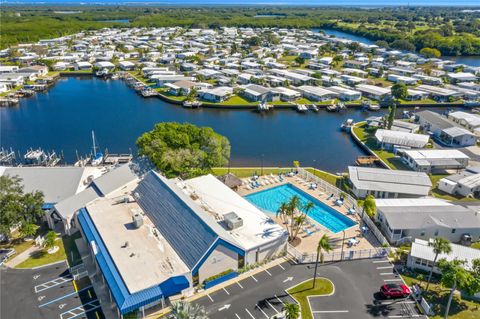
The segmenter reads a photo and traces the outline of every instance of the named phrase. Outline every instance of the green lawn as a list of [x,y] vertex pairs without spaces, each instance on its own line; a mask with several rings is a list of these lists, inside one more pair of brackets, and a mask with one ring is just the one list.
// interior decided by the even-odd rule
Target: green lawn
[[[81,234],[78,232],[71,236],[64,236],[56,240],[56,244],[54,244],[60,248],[56,253],[52,254],[48,254],[46,250],[42,250],[35,253],[28,259],[16,266],[16,268],[30,268],[39,266],[63,260],[68,259],[69,265],[72,266],[80,264],[82,262],[81,257],[79,253],[75,244],[75,239],[80,238]],[[48,230],[44,226],[38,230],[38,233],[44,233]],[[29,247],[34,243],[32,242],[28,242],[27,247],[22,250],[23,251]]]
[[[480,303],[473,301],[463,299],[459,296],[455,295],[451,305],[449,319],[478,319],[480,312]],[[430,285],[429,292],[424,292],[423,297],[430,303],[434,305],[434,309],[435,315],[428,317],[432,319],[439,319],[443,318],[444,313],[448,298],[449,293],[449,289],[441,286],[441,285],[435,282]],[[412,276],[401,275],[407,285],[419,284],[424,290],[426,286],[426,281],[417,279]],[[424,276],[426,279],[427,275]]]
[[[241,178],[248,177],[255,175],[260,175],[262,172],[262,167],[231,167],[230,172]],[[304,168],[309,172],[321,178],[332,185],[336,186],[337,182],[341,177],[328,172],[317,169],[311,168]],[[268,174],[272,174],[276,175],[280,173],[285,173],[294,170],[294,168],[284,167],[263,167],[263,173],[264,175]],[[228,173],[229,168],[223,167],[212,168],[212,173],[217,176],[222,175]]]
[[226,100],[220,103],[216,103],[214,104],[230,106],[239,105],[251,105],[253,106],[258,104],[260,102],[250,102],[243,98],[237,95],[233,95],[233,96]]
[[450,201],[456,201],[460,200],[465,201],[475,201],[478,199],[472,198],[459,196],[446,193],[438,189],[437,185],[439,180],[450,175],[446,174],[442,175],[432,175],[430,174],[429,176],[431,180],[432,184],[431,195],[437,198],[438,198]]
[[362,142],[364,143],[381,159],[392,169],[405,170],[410,170],[410,168],[401,161],[399,157],[396,156],[391,152],[385,150],[381,150],[378,146],[376,140],[374,136],[374,131],[370,131],[366,129],[366,123],[362,123],[353,127],[353,131]]
[[473,243],[471,246],[471,247],[476,249],[480,249],[480,242],[475,242],[477,243]]
[[335,186],[337,186],[337,180],[338,182],[341,178],[341,177],[331,173],[317,169],[311,168],[306,168],[306,170],[315,175],[319,177],[329,183]]
[[332,293],[334,288],[332,283],[330,280],[323,278],[316,278],[316,285],[315,289],[312,288],[313,284],[313,279],[309,280],[291,288],[286,291],[297,301],[301,308],[301,319],[313,319],[313,317],[308,300],[308,296],[317,296],[328,295]]
[[66,259],[64,244],[62,239],[57,239],[56,244],[54,244],[60,248],[56,253],[52,254],[48,254],[46,248],[36,252],[29,258],[16,266],[16,268],[31,268],[40,266],[45,265],[56,262]]
[[[212,173],[217,176],[226,174],[229,171],[235,175],[240,178],[249,177],[256,175],[260,175],[262,172],[262,167],[231,167],[230,169],[226,167],[218,167],[216,168],[212,168]],[[264,167],[263,170],[263,174],[272,174],[276,175],[282,173],[290,172],[294,168],[269,167]]]

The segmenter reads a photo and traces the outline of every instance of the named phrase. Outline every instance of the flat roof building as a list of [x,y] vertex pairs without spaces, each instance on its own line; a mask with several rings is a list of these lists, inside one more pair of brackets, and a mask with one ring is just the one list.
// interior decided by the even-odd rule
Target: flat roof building
[[377,198],[417,197],[423,197],[428,195],[432,185],[431,181],[427,174],[422,172],[417,172],[397,170],[390,170],[386,169],[349,166],[348,169],[350,182],[352,186],[352,191],[357,198],[363,198],[370,194]]
[[468,165],[469,157],[459,150],[453,149],[422,149],[418,150],[402,150],[401,156],[405,163],[410,166],[414,170],[429,173],[437,171],[443,171],[449,169],[459,169],[464,168]]

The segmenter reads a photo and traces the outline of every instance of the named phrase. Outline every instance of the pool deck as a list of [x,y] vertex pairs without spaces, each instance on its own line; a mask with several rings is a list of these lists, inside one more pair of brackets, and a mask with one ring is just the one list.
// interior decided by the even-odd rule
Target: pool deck
[[[339,206],[334,203],[337,198],[327,199],[331,195],[323,193],[321,189],[313,190],[309,188],[309,183],[297,176],[286,177],[283,182],[278,182],[248,190],[244,185],[237,190],[238,195],[244,196],[281,185],[289,183],[300,189],[343,215],[356,222],[357,224],[345,230],[344,251],[357,250],[365,250],[380,247],[379,243],[374,236],[370,233],[365,237],[361,237],[360,222],[360,218],[357,214],[351,215],[347,214],[349,207],[345,205]],[[295,247],[300,253],[312,253],[316,252],[319,239],[326,233],[330,237],[333,248],[333,252],[340,252],[342,248],[343,231],[336,233],[331,232],[330,230],[312,219],[309,220],[321,229],[308,237],[302,230],[299,234],[301,241],[299,245]],[[360,241],[356,246],[348,247],[348,242],[349,238],[355,238]],[[274,216],[271,217],[278,223],[283,226],[282,221]],[[271,179],[271,176],[260,176],[259,180]]]

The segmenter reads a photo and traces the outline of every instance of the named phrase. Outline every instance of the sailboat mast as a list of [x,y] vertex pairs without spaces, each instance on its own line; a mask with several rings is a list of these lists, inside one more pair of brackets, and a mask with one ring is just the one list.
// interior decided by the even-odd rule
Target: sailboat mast
[[95,138],[94,132],[92,129],[92,133],[93,149],[93,155],[95,156],[97,153],[96,149]]

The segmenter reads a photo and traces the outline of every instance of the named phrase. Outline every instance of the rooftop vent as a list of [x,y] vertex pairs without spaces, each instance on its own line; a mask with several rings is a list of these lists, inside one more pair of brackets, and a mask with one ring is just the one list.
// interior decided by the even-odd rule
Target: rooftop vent
[[243,219],[240,217],[234,212],[231,212],[224,215],[224,220],[226,224],[228,229],[232,230],[240,227],[243,226]]
[[140,228],[143,224],[143,217],[139,214],[137,213],[132,216],[132,219],[135,230],[136,229]]

